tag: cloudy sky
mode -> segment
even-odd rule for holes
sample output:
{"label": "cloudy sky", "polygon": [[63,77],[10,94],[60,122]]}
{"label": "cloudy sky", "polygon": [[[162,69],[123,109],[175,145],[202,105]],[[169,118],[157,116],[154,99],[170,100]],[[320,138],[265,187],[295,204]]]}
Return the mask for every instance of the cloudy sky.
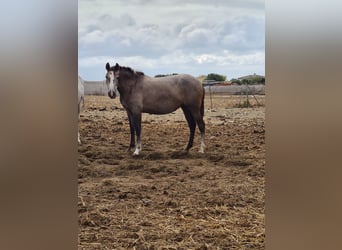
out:
{"label": "cloudy sky", "polygon": [[187,73],[196,76],[217,73],[225,75],[229,79],[255,73],[265,75],[265,6],[263,0],[175,0],[171,1],[157,0],[79,0],[78,28],[79,66],[79,74],[86,80],[104,80],[106,61],[114,65],[117,61],[120,65],[129,66],[151,76],[158,74]]}

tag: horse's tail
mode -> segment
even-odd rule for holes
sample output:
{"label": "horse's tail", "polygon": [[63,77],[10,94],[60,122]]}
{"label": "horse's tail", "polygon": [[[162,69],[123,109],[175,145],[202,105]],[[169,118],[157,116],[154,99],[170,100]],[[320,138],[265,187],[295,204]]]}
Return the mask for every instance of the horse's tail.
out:
{"label": "horse's tail", "polygon": [[203,118],[204,115],[204,104],[205,90],[203,86],[203,92],[201,105],[200,109],[200,113]]}

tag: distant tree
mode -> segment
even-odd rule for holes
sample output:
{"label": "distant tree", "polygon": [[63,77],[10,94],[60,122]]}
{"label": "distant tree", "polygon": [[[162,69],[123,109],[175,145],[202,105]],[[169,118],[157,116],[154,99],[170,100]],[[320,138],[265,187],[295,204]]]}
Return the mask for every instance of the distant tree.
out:
{"label": "distant tree", "polygon": [[206,80],[211,80],[220,81],[224,81],[226,80],[226,76],[217,74],[215,73],[210,73],[209,75],[208,73]]}
{"label": "distant tree", "polygon": [[249,79],[250,83],[248,84],[264,84],[265,82],[265,77],[261,76],[256,76],[254,77],[253,77]]}
{"label": "distant tree", "polygon": [[170,76],[174,75],[178,75],[178,73],[173,73],[171,74],[158,74],[154,76],[155,78],[162,77]]}
{"label": "distant tree", "polygon": [[164,77],[166,76],[162,74],[158,74],[154,76],[155,78]]}
{"label": "distant tree", "polygon": [[264,76],[254,75],[256,74],[248,76],[238,79],[242,82],[240,83],[246,84],[246,83],[250,85],[259,84],[265,84],[265,78]]}
{"label": "distant tree", "polygon": [[242,81],[242,84],[251,84],[252,81],[248,79],[242,79],[241,83]]}
{"label": "distant tree", "polygon": [[259,84],[265,84],[265,77],[261,77],[258,81]]}
{"label": "distant tree", "polygon": [[231,78],[231,82],[234,84],[241,85],[241,81],[237,79],[233,78],[232,80]]}

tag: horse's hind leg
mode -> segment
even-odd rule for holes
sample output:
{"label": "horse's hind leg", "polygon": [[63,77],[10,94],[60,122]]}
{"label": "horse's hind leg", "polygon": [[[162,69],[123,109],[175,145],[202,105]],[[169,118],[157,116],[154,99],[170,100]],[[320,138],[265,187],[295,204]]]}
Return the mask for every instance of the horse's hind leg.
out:
{"label": "horse's hind leg", "polygon": [[196,123],[192,115],[189,110],[185,107],[183,105],[182,109],[188,124],[190,131],[189,141],[188,144],[185,149],[187,152],[193,145],[194,135],[195,133]]}
{"label": "horse's hind leg", "polygon": [[132,115],[127,112],[128,117],[129,121],[130,131],[130,142],[129,149],[127,150],[131,151],[135,146],[135,132],[133,123],[133,119]]}
{"label": "horse's hind leg", "polygon": [[142,147],[141,144],[141,117],[142,117],[141,113],[137,114],[133,114],[132,119],[133,117],[133,123],[137,138],[137,143],[136,148],[133,154],[134,155],[139,155],[140,152]]}
{"label": "horse's hind leg", "polygon": [[205,145],[205,124],[202,116],[199,111],[197,112],[193,112],[192,114],[199,128],[201,135],[201,143],[199,151],[200,153],[204,153]]}
{"label": "horse's hind leg", "polygon": [[201,123],[197,123],[200,125],[198,125],[200,130],[201,136],[201,143],[199,152],[202,153],[204,153],[205,145],[205,124],[203,120],[203,117]]}

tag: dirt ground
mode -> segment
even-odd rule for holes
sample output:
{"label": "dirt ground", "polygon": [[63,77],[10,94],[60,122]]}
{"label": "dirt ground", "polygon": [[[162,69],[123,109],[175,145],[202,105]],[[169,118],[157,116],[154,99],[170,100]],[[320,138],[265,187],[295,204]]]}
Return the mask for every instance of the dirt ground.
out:
{"label": "dirt ground", "polygon": [[[218,94],[213,96],[211,101],[208,93],[205,100],[206,152],[202,154],[197,152],[200,144],[200,136],[197,128],[193,147],[187,155],[183,152],[188,140],[189,132],[185,119],[181,110],[162,116],[143,114],[142,131],[142,150],[140,156],[134,157],[127,151],[129,143],[129,132],[128,119],[118,99],[113,100],[105,96],[86,96],[84,109],[81,115],[79,123],[82,144],[78,147],[79,155],[79,196],[78,200],[79,222],[79,249],[265,249],[265,103],[264,96],[256,96],[262,106],[249,108],[235,108],[246,100],[241,97]],[[250,102],[255,105],[255,100],[251,97]]]}

